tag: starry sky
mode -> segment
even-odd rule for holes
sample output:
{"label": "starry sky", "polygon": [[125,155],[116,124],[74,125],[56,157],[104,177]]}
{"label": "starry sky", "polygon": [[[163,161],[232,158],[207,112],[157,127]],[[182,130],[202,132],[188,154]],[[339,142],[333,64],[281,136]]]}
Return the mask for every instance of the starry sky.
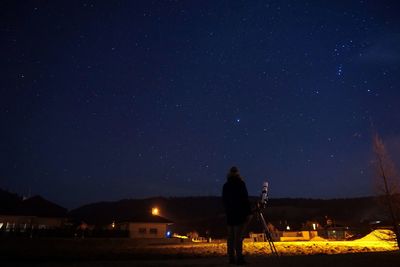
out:
{"label": "starry sky", "polygon": [[59,204],[69,208],[96,201],[157,196],[205,196],[220,195],[227,171],[233,165],[238,166],[246,182],[250,195],[259,195],[264,180],[270,181],[270,197],[299,197],[324,198],[364,196],[373,194],[373,181],[371,133],[372,128],[379,132],[396,159],[400,150],[400,15],[400,2],[394,1],[211,1],[2,1],[0,5],[1,56],[0,111],[0,188],[24,195],[39,194]]}

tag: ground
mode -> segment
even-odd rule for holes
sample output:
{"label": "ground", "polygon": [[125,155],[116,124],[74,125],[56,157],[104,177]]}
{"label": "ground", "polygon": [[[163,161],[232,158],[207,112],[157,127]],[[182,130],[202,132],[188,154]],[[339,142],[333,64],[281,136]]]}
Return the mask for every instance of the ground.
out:
{"label": "ground", "polygon": [[[286,256],[279,258],[264,256],[250,256],[246,258],[248,262],[247,266],[290,267],[295,267],[304,266],[311,267],[315,266],[332,267],[361,267],[375,266],[398,267],[400,263],[400,254],[397,252],[376,252],[372,253],[340,254],[330,255],[318,255],[296,256]],[[14,267],[36,266],[47,267],[131,267],[135,266],[148,267],[157,267],[162,266],[171,267],[175,266],[182,267],[186,266],[205,267],[228,266],[234,266],[227,263],[226,257],[219,256],[215,257],[179,259],[173,258],[161,260],[114,260],[92,261],[40,262],[6,262],[1,266]]]}
{"label": "ground", "polygon": [[[145,244],[127,239],[106,240],[102,239],[69,240],[57,239],[13,239],[6,242],[3,238],[0,243],[0,253],[1,266],[13,266],[18,267],[27,266],[62,267],[66,266],[87,267],[106,267],[145,266],[149,267],[162,266],[228,266],[226,255],[226,242],[198,243],[178,243],[174,244],[156,243]],[[322,266],[326,267],[335,266],[400,266],[400,255],[394,242],[385,241],[381,239],[385,232],[374,232],[361,239],[353,241],[329,241],[323,240],[303,242],[274,242],[280,257],[272,256],[268,242],[244,242],[244,252],[250,266]]]}

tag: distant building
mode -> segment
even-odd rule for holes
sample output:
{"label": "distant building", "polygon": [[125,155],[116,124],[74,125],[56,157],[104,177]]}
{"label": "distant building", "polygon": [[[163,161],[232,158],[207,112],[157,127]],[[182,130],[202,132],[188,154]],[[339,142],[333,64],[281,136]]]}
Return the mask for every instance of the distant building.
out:
{"label": "distant building", "polygon": [[121,230],[125,230],[129,231],[129,238],[165,238],[169,227],[173,222],[165,218],[159,216],[153,215],[145,215],[145,216],[128,219],[123,222],[115,223],[115,228]]}
{"label": "distant building", "polygon": [[60,228],[63,227],[66,221],[66,218],[58,217],[40,217],[36,216],[14,215],[0,215],[0,230],[3,230],[7,232],[16,230],[23,231],[27,229],[39,229],[39,230]]}
{"label": "distant building", "polygon": [[1,211],[0,216],[0,230],[5,232],[20,231],[24,232],[25,230],[32,229],[54,229],[63,227],[66,220],[66,209],[46,200],[39,196],[36,196],[22,200],[23,199],[17,201],[6,210]]}
{"label": "distant building", "polygon": [[266,242],[267,240],[264,233],[251,233],[253,232],[249,233],[249,238],[245,238],[244,241],[245,242]]}
{"label": "distant building", "polygon": [[280,241],[308,241],[312,239],[313,238],[318,236],[318,232],[316,231],[283,231],[281,234]]}

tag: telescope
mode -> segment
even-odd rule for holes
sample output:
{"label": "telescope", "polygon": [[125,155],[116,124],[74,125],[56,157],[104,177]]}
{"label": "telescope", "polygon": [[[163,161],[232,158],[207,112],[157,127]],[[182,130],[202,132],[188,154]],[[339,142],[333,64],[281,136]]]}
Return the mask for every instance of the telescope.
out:
{"label": "telescope", "polygon": [[265,208],[268,200],[268,193],[269,185],[267,181],[266,180],[263,184],[261,193],[260,198],[260,199],[256,204],[253,211],[255,212],[259,212]]}
{"label": "telescope", "polygon": [[263,184],[261,196],[261,204],[265,206],[267,204],[268,198],[268,186],[269,186],[268,182],[265,181]]}
{"label": "telescope", "polygon": [[265,236],[269,244],[272,254],[278,257],[279,257],[279,255],[275,247],[271,232],[270,232],[269,228],[262,211],[266,206],[268,199],[268,192],[269,186],[268,182],[265,181],[263,184],[261,193],[260,200],[257,204],[255,210],[257,216],[261,222],[263,227]]}

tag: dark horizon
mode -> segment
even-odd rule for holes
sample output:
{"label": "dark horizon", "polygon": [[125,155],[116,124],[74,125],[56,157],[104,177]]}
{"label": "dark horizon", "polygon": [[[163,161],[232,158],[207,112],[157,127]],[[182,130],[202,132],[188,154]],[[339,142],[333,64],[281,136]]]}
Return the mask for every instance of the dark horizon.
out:
{"label": "dark horizon", "polygon": [[[222,198],[221,195],[197,195],[177,196],[150,196],[135,198],[136,197],[107,200],[99,200],[91,202],[85,203],[81,203],[74,206],[69,206],[58,203],[53,200],[46,197],[38,194],[34,195],[24,195],[17,192],[12,192],[3,188],[0,188],[0,194],[2,190],[10,194],[16,195],[22,199],[28,199],[34,197],[41,197],[48,201],[65,208],[70,211],[85,206],[102,203],[116,203],[122,201],[138,200],[140,201],[144,200],[165,199],[172,199],[179,198],[183,199],[188,198]],[[368,199],[380,197],[377,195],[365,195],[365,196],[330,198],[324,198],[302,197],[276,197],[278,198],[269,197],[269,201],[294,200],[300,200],[323,201],[348,200]],[[252,201],[255,201],[260,198],[260,195],[249,195],[249,199]]]}
{"label": "dark horizon", "polygon": [[0,5],[1,35],[1,67],[3,74],[0,102],[0,148],[0,187],[21,194],[39,195],[68,207],[99,201],[151,196],[220,195],[229,167],[236,165],[245,179],[250,195],[258,195],[264,180],[270,181],[271,198],[288,197],[341,198],[376,194],[374,160],[371,135],[374,130],[381,135],[395,163],[400,163],[400,52],[400,3],[396,1],[219,1],[188,2],[184,1],[76,1],[38,2],[2,1]]}

